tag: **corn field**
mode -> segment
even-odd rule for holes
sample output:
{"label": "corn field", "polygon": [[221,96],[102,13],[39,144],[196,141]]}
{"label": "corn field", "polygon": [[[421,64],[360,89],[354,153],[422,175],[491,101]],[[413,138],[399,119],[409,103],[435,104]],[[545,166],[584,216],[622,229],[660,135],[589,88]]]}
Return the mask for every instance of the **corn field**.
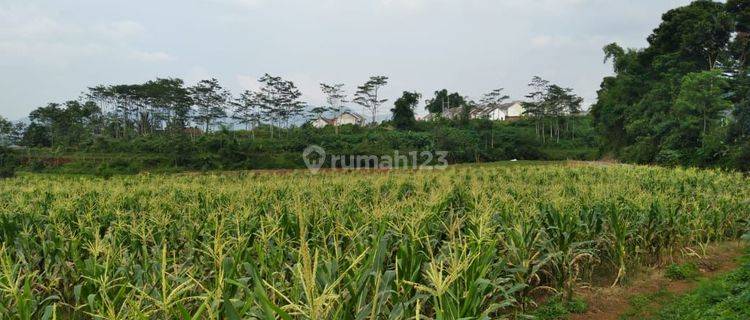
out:
{"label": "corn field", "polygon": [[284,174],[241,172],[236,173],[117,176],[107,179],[93,177],[26,174],[0,183],[0,314],[5,319],[523,319],[535,305],[535,296],[555,294],[570,298],[577,286],[600,279],[613,286],[624,284],[638,267],[661,265],[680,255],[700,255],[708,243],[736,239],[747,232],[750,215],[750,180],[742,175],[707,170],[556,164],[552,165],[456,166],[444,171],[338,172],[313,175],[301,170]]}

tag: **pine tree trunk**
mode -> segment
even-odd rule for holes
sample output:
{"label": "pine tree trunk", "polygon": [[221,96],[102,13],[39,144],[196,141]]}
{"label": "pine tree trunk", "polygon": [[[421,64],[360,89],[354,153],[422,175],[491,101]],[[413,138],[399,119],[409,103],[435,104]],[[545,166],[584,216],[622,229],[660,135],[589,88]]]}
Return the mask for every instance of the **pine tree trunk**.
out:
{"label": "pine tree trunk", "polygon": [[495,147],[494,140],[495,142],[494,137],[494,124],[492,128],[491,126],[491,148],[494,149]]}
{"label": "pine tree trunk", "polygon": [[253,124],[253,125],[250,131],[251,131],[251,136],[254,141],[255,139],[255,132],[256,124]]}

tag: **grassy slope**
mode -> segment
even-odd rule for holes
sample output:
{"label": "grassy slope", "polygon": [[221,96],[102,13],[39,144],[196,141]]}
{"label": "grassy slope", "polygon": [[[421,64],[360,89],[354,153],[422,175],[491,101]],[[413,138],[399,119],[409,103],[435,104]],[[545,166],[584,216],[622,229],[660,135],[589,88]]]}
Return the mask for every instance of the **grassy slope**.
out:
{"label": "grassy slope", "polygon": [[740,267],[734,271],[721,277],[704,281],[691,293],[675,299],[664,306],[653,319],[665,320],[718,319],[750,319],[750,249],[742,259]]}

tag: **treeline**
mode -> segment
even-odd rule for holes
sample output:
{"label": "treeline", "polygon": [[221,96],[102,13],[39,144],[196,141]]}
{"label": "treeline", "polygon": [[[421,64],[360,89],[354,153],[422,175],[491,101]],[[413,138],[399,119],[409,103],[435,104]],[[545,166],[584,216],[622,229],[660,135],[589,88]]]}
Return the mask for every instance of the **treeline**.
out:
{"label": "treeline", "polygon": [[594,131],[587,116],[574,119],[578,140],[564,139],[559,143],[543,144],[535,135],[533,123],[527,120],[508,123],[479,119],[462,122],[446,119],[427,122],[415,122],[412,130],[396,130],[394,121],[387,121],[375,127],[366,127],[351,125],[318,129],[308,125],[285,129],[283,135],[272,136],[266,124],[254,131],[221,129],[211,133],[192,136],[164,134],[145,136],[128,140],[99,137],[84,142],[75,149],[47,148],[41,149],[36,148],[20,153],[25,167],[33,171],[81,173],[134,173],[144,170],[168,171],[181,170],[225,170],[303,168],[304,164],[301,154],[306,147],[313,144],[321,146],[330,154],[345,155],[392,155],[395,150],[403,154],[413,151],[449,151],[448,162],[453,163],[480,162],[515,159],[524,160],[560,160],[569,159],[592,160],[599,156]]}
{"label": "treeline", "polygon": [[613,60],[615,76],[605,78],[598,93],[598,101],[591,110],[596,125],[604,140],[604,145],[620,159],[638,163],[655,163],[665,165],[713,166],[750,171],[750,74],[748,68],[748,55],[750,51],[750,0],[730,0],[725,3],[709,1],[695,1],[689,5],[672,10],[663,15],[663,21],[648,38],[648,47],[641,49],[625,49],[616,44],[605,46],[605,61]]}
{"label": "treeline", "polygon": [[[591,159],[596,157],[596,141],[588,119],[579,116],[581,99],[568,90],[536,78],[534,99],[524,104],[530,111],[525,119],[510,123],[500,123],[473,112],[501,106],[509,97],[497,88],[476,101],[457,93],[447,94],[448,90],[439,90],[427,103],[432,116],[431,121],[417,121],[415,116],[422,94],[415,92],[406,92],[392,103],[391,120],[376,122],[377,111],[389,101],[378,93],[389,79],[383,76],[370,77],[349,100],[343,84],[320,84],[326,99],[326,106],[312,106],[300,100],[301,94],[293,82],[269,75],[259,78],[260,89],[234,96],[214,79],[201,81],[189,87],[180,79],[158,79],[140,84],[102,86],[92,87],[78,100],[48,104],[31,112],[28,126],[0,120],[0,135],[8,143],[28,147],[21,160],[30,169],[43,170],[62,165],[78,173],[96,169],[132,172],[148,168],[177,169],[227,169],[290,168],[303,166],[300,154],[309,144],[318,144],[335,153],[345,155],[371,154],[382,155],[396,151],[450,151],[450,162],[476,162],[512,159]],[[313,128],[310,121],[322,116],[336,117],[349,109],[348,103],[358,104],[372,113],[369,124],[358,126],[336,126],[320,129]],[[434,107],[444,96],[454,99],[438,108]],[[444,110],[460,116],[443,116]],[[241,125],[232,129],[229,123]],[[562,112],[563,107],[572,111]]]}
{"label": "treeline", "polygon": [[288,126],[291,120],[302,115],[306,106],[299,100],[301,94],[294,84],[279,77],[265,75],[258,80],[262,86],[258,92],[246,91],[235,98],[214,79],[203,80],[192,86],[186,87],[182,79],[158,79],[141,84],[99,86],[91,88],[84,95],[83,101],[71,101],[61,104],[53,103],[35,110],[28,116],[31,123],[21,141],[22,145],[41,147],[58,146],[69,147],[87,141],[86,137],[106,137],[125,140],[158,134],[196,134],[209,131],[230,120],[247,125],[256,124],[265,121],[272,126]]}
{"label": "treeline", "polygon": [[[259,79],[260,89],[256,91],[246,90],[235,97],[215,79],[203,80],[192,86],[187,86],[182,79],[172,78],[151,80],[141,84],[129,84],[91,87],[80,99],[59,103],[51,103],[30,112],[28,127],[22,123],[10,124],[5,119],[0,124],[0,134],[6,142],[33,147],[75,147],[93,137],[106,137],[126,140],[158,134],[199,134],[206,133],[226,125],[240,124],[248,131],[264,124],[273,136],[275,130],[291,128],[335,107],[339,113],[345,111],[344,103],[348,102],[343,92],[343,85],[320,85],[333,105],[329,107],[314,107],[300,100],[302,94],[293,82],[267,74]],[[376,113],[380,105],[387,101],[378,97],[379,88],[387,83],[387,77],[378,76],[372,78],[358,88],[353,101]]]}
{"label": "treeline", "polygon": [[526,97],[528,101],[524,102],[525,112],[535,122],[536,134],[544,143],[548,140],[553,140],[558,143],[560,142],[561,134],[570,134],[571,138],[575,138],[575,130],[570,129],[572,116],[577,116],[581,114],[583,98],[573,93],[573,89],[569,88],[564,88],[556,84],[552,84],[548,81],[536,76],[532,80],[529,86],[532,90]]}

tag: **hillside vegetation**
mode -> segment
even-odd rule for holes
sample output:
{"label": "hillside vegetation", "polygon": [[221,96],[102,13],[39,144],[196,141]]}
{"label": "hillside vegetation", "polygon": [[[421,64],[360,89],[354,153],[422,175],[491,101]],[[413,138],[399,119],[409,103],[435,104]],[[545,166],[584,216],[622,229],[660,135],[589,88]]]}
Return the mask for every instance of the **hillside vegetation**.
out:
{"label": "hillside vegetation", "polygon": [[568,119],[569,129],[558,141],[542,142],[536,137],[533,123],[529,121],[505,123],[486,120],[474,120],[463,123],[446,120],[438,122],[420,122],[410,131],[394,130],[388,122],[378,127],[343,126],[338,128],[329,127],[318,129],[307,126],[285,130],[272,137],[268,128],[252,131],[234,131],[226,130],[193,136],[175,133],[154,134],[130,140],[85,136],[79,145],[53,148],[36,148],[19,152],[17,156],[22,164],[21,170],[40,172],[96,174],[100,175],[129,174],[145,171],[158,172],[212,170],[273,169],[304,168],[303,150],[310,145],[322,146],[328,154],[343,155],[392,155],[396,153],[448,151],[447,160],[451,163],[487,162],[516,159],[521,160],[594,160],[600,156],[596,136],[589,117]]}
{"label": "hillside vegetation", "polygon": [[628,162],[707,167],[717,166],[748,171],[750,167],[750,74],[748,57],[750,53],[750,2],[743,0],[730,0],[725,3],[701,0],[689,5],[671,10],[663,15],[661,24],[648,37],[648,46],[642,49],[624,48],[614,43],[605,47],[605,61],[612,59],[615,75],[604,79],[598,92],[598,100],[591,111],[602,138],[604,147],[611,151],[620,159]]}

